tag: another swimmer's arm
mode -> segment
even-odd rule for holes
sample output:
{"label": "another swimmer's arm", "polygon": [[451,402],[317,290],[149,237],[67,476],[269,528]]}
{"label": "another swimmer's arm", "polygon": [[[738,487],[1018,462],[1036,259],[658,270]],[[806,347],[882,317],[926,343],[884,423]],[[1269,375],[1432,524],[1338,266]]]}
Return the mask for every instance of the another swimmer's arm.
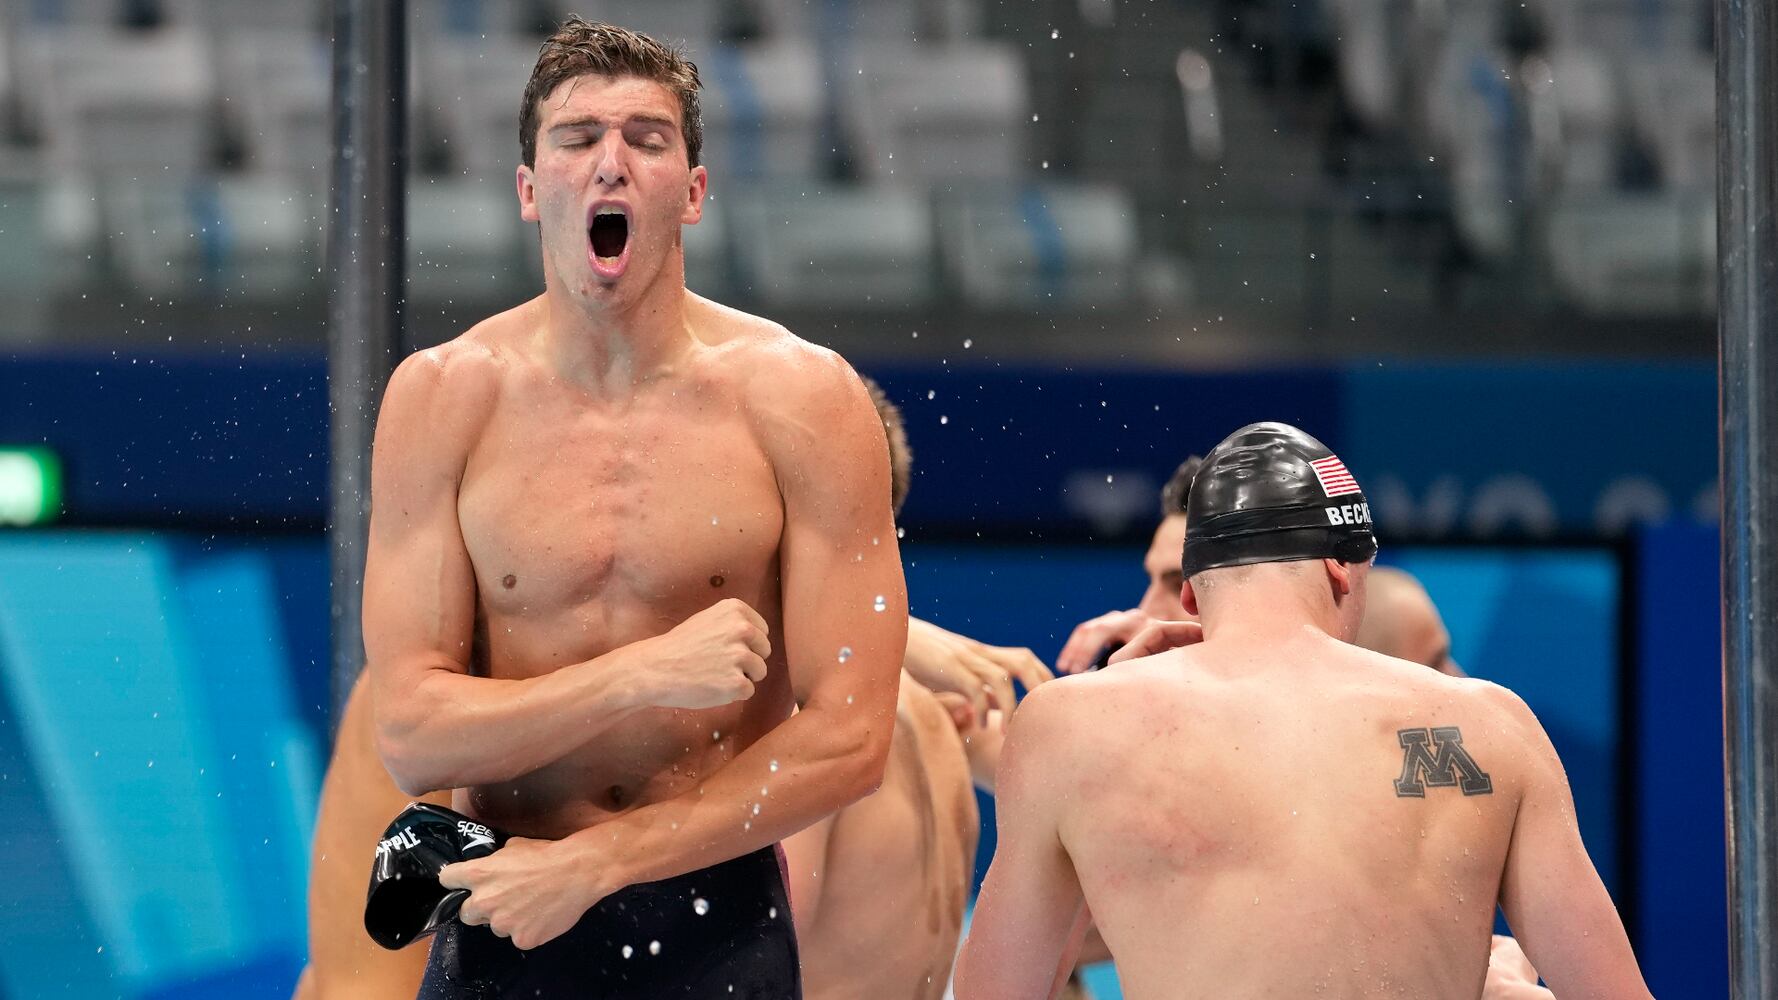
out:
{"label": "another swimmer's arm", "polygon": [[1067,766],[1061,755],[1047,752],[1066,743],[1066,717],[1052,704],[1057,686],[1047,685],[1028,695],[1011,720],[1000,764],[996,799],[998,842],[957,967],[954,987],[957,1000],[1020,1000],[1053,994],[1073,965],[1087,921],[1086,903],[1074,869],[1060,836],[1065,781],[1057,770]]}
{"label": "another swimmer's arm", "polygon": [[391,380],[378,421],[372,468],[372,511],[363,598],[363,631],[374,698],[379,753],[399,786],[409,795],[515,778],[563,757],[615,723],[635,707],[625,671],[603,661],[623,655],[624,650],[529,680],[500,680],[468,676],[476,598],[476,577],[458,524],[457,501],[465,460],[490,407],[494,387],[489,358],[446,356],[437,349],[408,357]]}
{"label": "another swimmer's arm", "polygon": [[1619,1000],[1650,997],[1619,916],[1581,841],[1569,785],[1558,757],[1544,730],[1521,700],[1503,688],[1491,688],[1516,726],[1504,731],[1517,739],[1526,760],[1526,774],[1502,881],[1500,902],[1517,941],[1557,997],[1608,997]]}
{"label": "another swimmer's arm", "polygon": [[872,792],[880,785],[894,726],[898,686],[907,632],[906,594],[890,506],[889,459],[884,431],[861,381],[837,357],[823,353],[808,368],[761,391],[761,437],[777,472],[786,515],[780,547],[783,605],[781,642],[796,700],[803,708],[690,790],[671,799],[634,809],[562,842],[576,852],[575,869],[586,872],[592,899],[621,886],[684,874],[768,846]]}

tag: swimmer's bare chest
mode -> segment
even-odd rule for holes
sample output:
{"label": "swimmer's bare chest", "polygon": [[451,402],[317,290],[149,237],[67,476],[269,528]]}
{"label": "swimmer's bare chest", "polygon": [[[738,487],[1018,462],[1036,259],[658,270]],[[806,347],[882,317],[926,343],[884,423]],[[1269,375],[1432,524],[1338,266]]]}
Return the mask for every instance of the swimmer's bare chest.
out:
{"label": "swimmer's bare chest", "polygon": [[459,524],[476,576],[477,602],[474,671],[487,677],[516,679],[538,676],[658,635],[724,598],[738,597],[763,614],[772,629],[774,648],[767,679],[748,702],[702,711],[647,709],[632,715],[559,762],[514,781],[467,790],[457,798],[486,820],[532,836],[560,836],[642,803],[671,797],[698,781],[789,715],[792,697],[778,642],[781,618],[778,552],[783,526],[782,502],[771,465],[732,394],[707,380],[651,385],[620,405],[590,401],[576,388],[532,380],[507,390],[466,466],[458,501]]}

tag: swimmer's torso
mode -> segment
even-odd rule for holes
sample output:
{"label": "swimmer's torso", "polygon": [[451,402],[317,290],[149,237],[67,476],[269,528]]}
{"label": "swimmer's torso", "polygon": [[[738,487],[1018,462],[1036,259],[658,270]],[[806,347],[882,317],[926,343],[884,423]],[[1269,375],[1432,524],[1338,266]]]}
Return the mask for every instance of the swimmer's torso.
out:
{"label": "swimmer's torso", "polygon": [[768,675],[748,701],[700,712],[644,708],[558,761],[516,780],[457,791],[458,808],[520,835],[559,838],[623,810],[684,792],[788,716],[793,698],[781,650],[779,545],[783,524],[782,499],[752,412],[765,324],[693,299],[687,316],[701,343],[679,364],[620,399],[599,398],[557,374],[534,355],[535,302],[483,324],[452,347],[484,355],[476,360],[496,382],[479,438],[466,457],[457,506],[460,530],[476,576],[477,608],[472,673],[498,679],[531,678],[658,635],[724,598],[740,598],[767,619],[773,644]]}
{"label": "swimmer's torso", "polygon": [[[1402,997],[1473,1000],[1482,992],[1497,894],[1521,789],[1519,738],[1479,682],[1457,681],[1328,640],[1233,661],[1195,648],[1109,671],[1076,718],[1097,717],[1080,748],[1105,777],[1079,781],[1078,801],[1067,806],[1061,834],[1100,929],[1117,959],[1122,987],[1130,998]],[[1492,783],[1491,793],[1465,795],[1460,787],[1427,787],[1423,798],[1397,795],[1405,755],[1397,733],[1424,727],[1458,727],[1466,750]]]}
{"label": "swimmer's torso", "polygon": [[800,938],[806,996],[813,1000],[934,1000],[943,996],[955,956],[980,827],[967,760],[954,722],[935,696],[904,674],[898,700],[896,728],[881,788],[838,814],[828,841],[825,870],[816,881],[821,895],[817,920]]}

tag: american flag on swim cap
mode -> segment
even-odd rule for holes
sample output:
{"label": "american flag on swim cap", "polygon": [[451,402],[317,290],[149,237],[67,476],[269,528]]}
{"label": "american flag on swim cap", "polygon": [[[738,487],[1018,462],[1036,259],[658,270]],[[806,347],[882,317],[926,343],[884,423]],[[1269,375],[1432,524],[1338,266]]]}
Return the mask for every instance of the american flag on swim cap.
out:
{"label": "american flag on swim cap", "polygon": [[1355,479],[1337,456],[1331,455],[1310,463],[1326,496],[1330,498],[1363,492]]}

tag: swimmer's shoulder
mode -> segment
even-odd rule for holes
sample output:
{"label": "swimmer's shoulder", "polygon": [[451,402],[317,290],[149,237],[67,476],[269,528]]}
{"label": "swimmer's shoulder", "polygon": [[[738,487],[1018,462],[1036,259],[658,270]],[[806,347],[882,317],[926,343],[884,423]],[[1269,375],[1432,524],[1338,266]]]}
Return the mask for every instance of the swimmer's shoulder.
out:
{"label": "swimmer's shoulder", "polygon": [[876,426],[875,409],[856,371],[836,352],[803,339],[780,324],[694,295],[688,312],[698,337],[712,350],[712,360],[721,377],[732,382],[750,412],[757,417],[771,437],[787,431],[797,437],[829,431],[853,421],[861,426]]}
{"label": "swimmer's shoulder", "polygon": [[773,398],[830,392],[851,386],[860,380],[849,364],[836,352],[806,340],[779,323],[692,294],[687,312],[700,340],[713,349],[723,369],[740,380],[747,390],[764,402]]}
{"label": "swimmer's shoulder", "polygon": [[535,329],[540,300],[534,300],[483,320],[461,334],[435,346],[412,353],[400,363],[391,377],[384,404],[384,413],[424,413],[424,419],[443,419],[435,429],[446,433],[453,428],[478,424],[486,418],[499,396],[503,384],[520,355],[519,345],[526,334]]}

